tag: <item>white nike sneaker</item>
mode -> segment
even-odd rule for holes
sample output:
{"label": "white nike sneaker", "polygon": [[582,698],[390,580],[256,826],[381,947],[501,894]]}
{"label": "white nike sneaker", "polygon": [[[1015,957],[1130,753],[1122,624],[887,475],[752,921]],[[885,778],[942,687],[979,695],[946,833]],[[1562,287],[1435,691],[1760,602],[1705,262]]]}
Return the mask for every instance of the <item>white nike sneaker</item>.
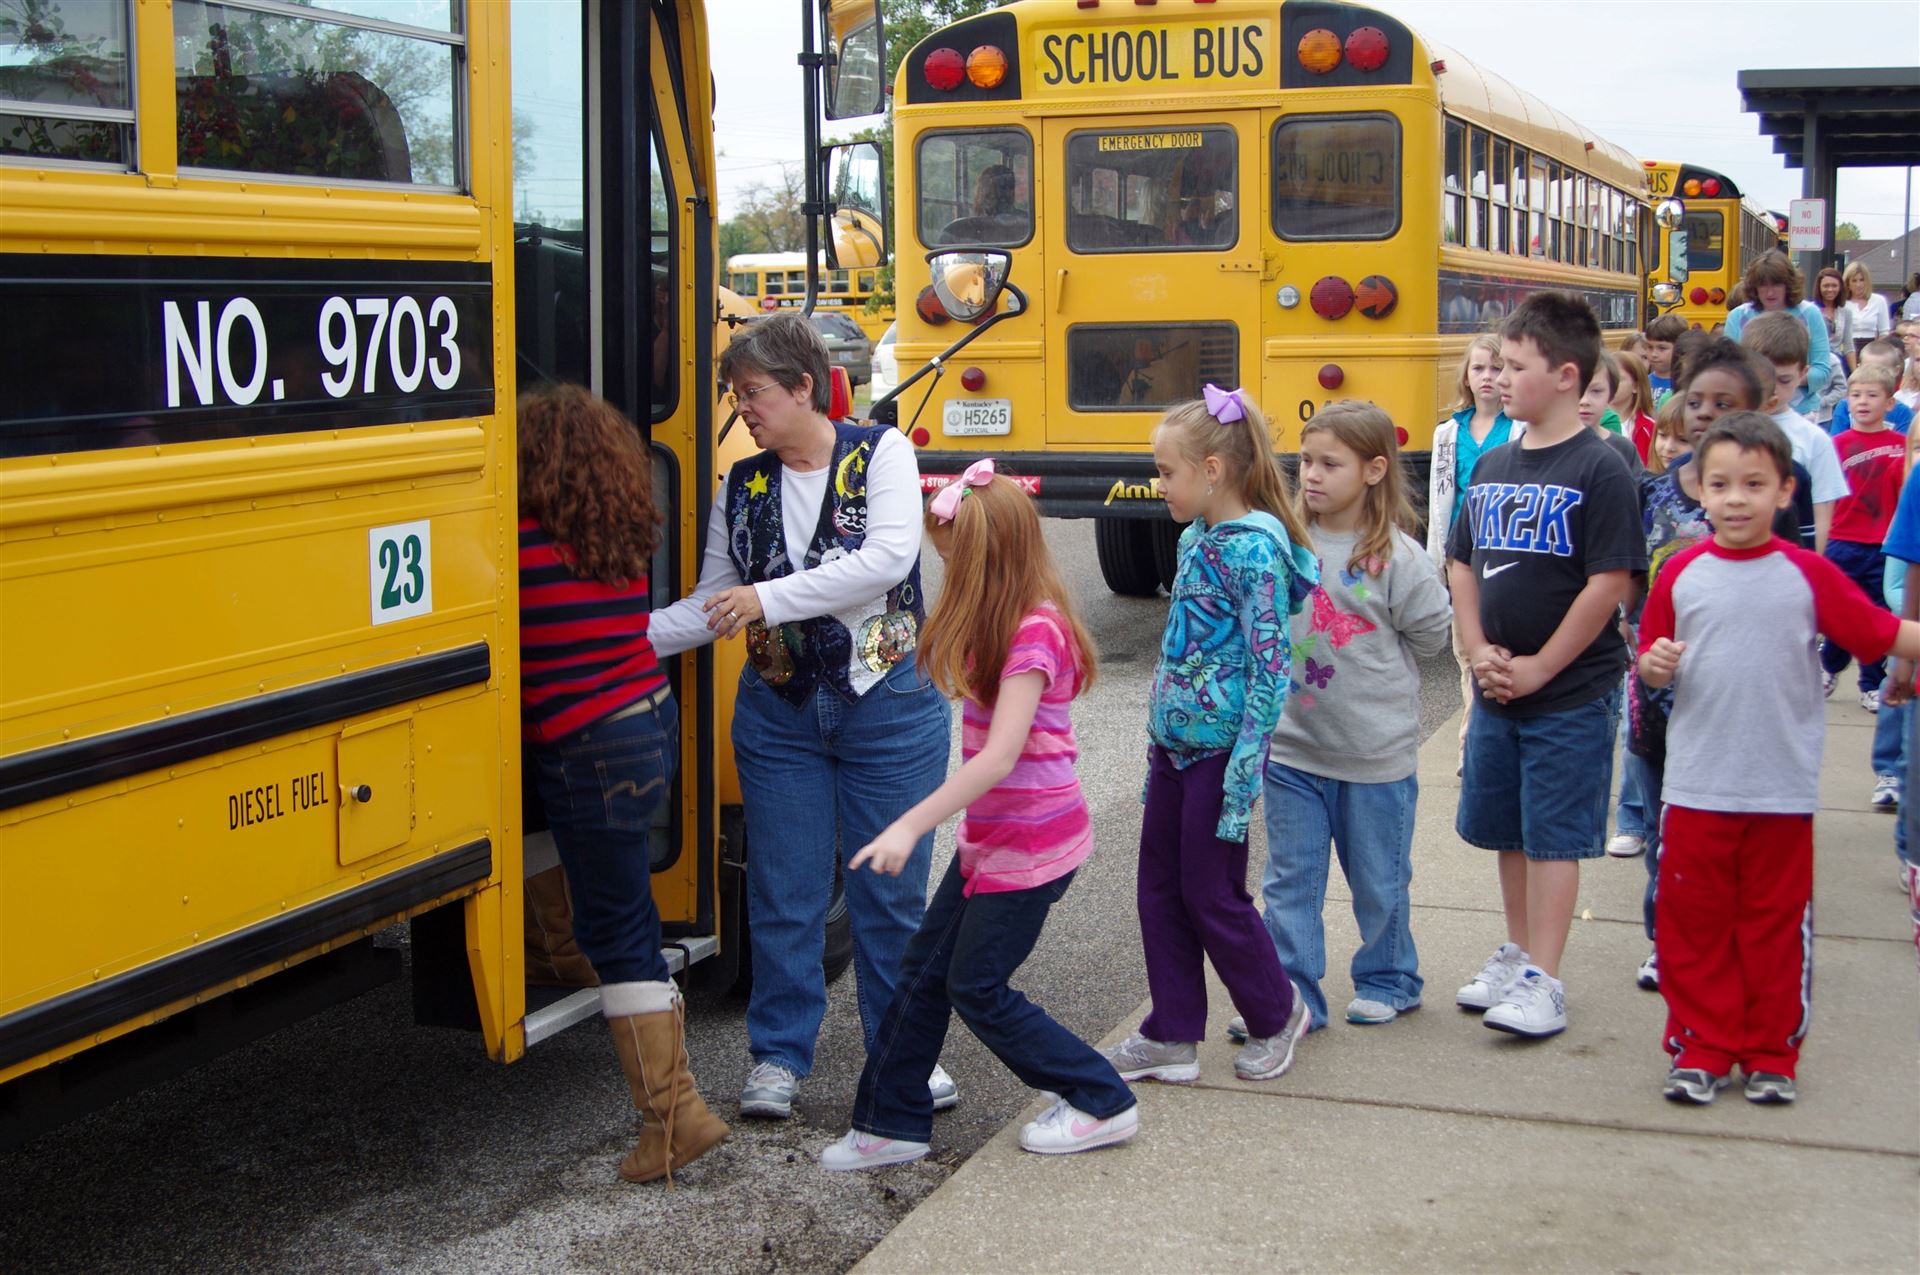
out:
{"label": "white nike sneaker", "polygon": [[1138,1130],[1138,1109],[1136,1105],[1106,1119],[1095,1118],[1060,1099],[1038,1118],[1022,1127],[1018,1141],[1024,1150],[1041,1154],[1067,1154],[1127,1142]]}

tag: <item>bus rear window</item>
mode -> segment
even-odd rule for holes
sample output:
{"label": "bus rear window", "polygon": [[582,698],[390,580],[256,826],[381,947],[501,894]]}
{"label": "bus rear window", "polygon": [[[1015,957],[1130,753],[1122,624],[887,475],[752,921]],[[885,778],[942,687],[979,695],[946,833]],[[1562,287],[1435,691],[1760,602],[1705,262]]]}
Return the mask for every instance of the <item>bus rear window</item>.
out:
{"label": "bus rear window", "polygon": [[1398,122],[1388,115],[1321,115],[1283,118],[1273,130],[1272,222],[1276,235],[1287,240],[1364,240],[1389,238],[1400,225],[1401,140]]}
{"label": "bus rear window", "polygon": [[920,241],[927,247],[961,245],[1013,247],[1028,242],[1033,232],[1032,142],[1025,132],[1012,129],[936,133],[921,137],[916,151],[917,222]]}
{"label": "bus rear window", "polygon": [[1715,211],[1688,211],[1684,219],[1686,238],[1687,264],[1690,271],[1710,272],[1722,269],[1724,257],[1724,221],[1722,213]]}
{"label": "bus rear window", "polygon": [[1176,251],[1218,249],[1231,246],[1238,238],[1236,142],[1231,128],[1211,127],[1077,133],[1068,140],[1066,163],[1068,214],[1066,233],[1068,247],[1075,252]]}
{"label": "bus rear window", "polygon": [[1067,332],[1069,406],[1080,411],[1146,411],[1201,397],[1202,386],[1210,382],[1223,385],[1238,382],[1237,328],[1231,323],[1076,325]]}
{"label": "bus rear window", "polygon": [[132,134],[134,117],[131,97],[128,5],[98,0],[80,7],[13,3],[0,4],[0,155],[129,165],[133,157]]}

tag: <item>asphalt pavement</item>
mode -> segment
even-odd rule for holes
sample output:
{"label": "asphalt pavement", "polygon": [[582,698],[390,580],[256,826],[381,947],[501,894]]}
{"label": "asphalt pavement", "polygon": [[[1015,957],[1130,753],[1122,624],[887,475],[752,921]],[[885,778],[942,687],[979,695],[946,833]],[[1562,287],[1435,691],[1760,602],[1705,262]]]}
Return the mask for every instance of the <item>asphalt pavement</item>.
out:
{"label": "asphalt pavement", "polygon": [[[688,1019],[688,1045],[701,1091],[735,1130],[733,1139],[678,1175],[678,1190],[621,1183],[614,1166],[632,1140],[632,1111],[606,1033],[592,1021],[541,1044],[511,1068],[488,1062],[475,1035],[414,1026],[405,982],[384,987],[0,1156],[0,1270],[5,1272],[512,1271],[840,1271],[849,1268],[1031,1103],[1031,1095],[957,1024],[943,1059],[963,1092],[960,1108],[938,1117],[932,1157],[882,1175],[827,1175],[814,1162],[820,1148],[844,1132],[862,1057],[851,974],[833,986],[814,1074],[803,1084],[792,1122],[738,1121],[737,1091],[749,1067],[742,1003],[696,1002]],[[1133,899],[1146,696],[1166,600],[1113,597],[1101,584],[1089,522],[1049,522],[1046,535],[1103,653],[1102,680],[1074,709],[1097,845],[1018,981],[1070,1029],[1096,1040],[1134,1013],[1146,992]],[[1442,658],[1427,674],[1422,732],[1429,732],[1458,708],[1451,659]],[[936,846],[935,880],[952,852],[950,828]],[[929,553],[929,588],[939,568]]]}

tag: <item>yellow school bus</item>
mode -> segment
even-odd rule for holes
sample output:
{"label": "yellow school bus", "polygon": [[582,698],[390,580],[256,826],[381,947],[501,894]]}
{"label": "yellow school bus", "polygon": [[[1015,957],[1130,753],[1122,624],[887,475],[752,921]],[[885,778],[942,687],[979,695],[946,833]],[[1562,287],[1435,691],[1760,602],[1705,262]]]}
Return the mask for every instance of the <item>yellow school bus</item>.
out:
{"label": "yellow school bus", "polygon": [[1650,305],[1656,313],[1676,313],[1696,329],[1709,329],[1723,321],[1734,303],[1729,299],[1753,260],[1766,252],[1783,246],[1781,220],[1724,174],[1689,164],[1644,160],[1650,198],[1656,203],[1658,226],[1657,255],[1648,275]]}
{"label": "yellow school bus", "polygon": [[[805,305],[808,273],[803,252],[735,254],[727,260],[726,286],[763,312],[801,308]],[[859,325],[870,341],[877,341],[896,317],[891,306],[869,308],[869,300],[878,287],[881,263],[830,268],[818,257],[816,310],[842,313]]]}
{"label": "yellow school bus", "polygon": [[988,448],[1034,484],[1046,513],[1099,519],[1096,538],[1107,583],[1122,593],[1150,593],[1171,575],[1170,525],[1156,491],[1145,437],[1166,404],[1197,396],[1203,383],[1248,387],[1274,424],[1278,447],[1290,452],[1306,419],[1332,398],[1373,399],[1393,415],[1415,466],[1423,470],[1465,344],[1536,289],[1570,289],[1590,299],[1610,333],[1637,329],[1645,276],[1640,258],[1643,170],[1631,155],[1379,10],[1317,0],[1136,4],[1025,0],[934,32],[903,58],[896,81],[898,355],[902,374],[946,349],[960,333],[929,293],[928,252],[1004,252],[1012,285],[999,307],[1025,303],[887,406],[921,449],[930,482]]}
{"label": "yellow school bus", "polygon": [[[652,575],[658,604],[690,588],[716,480],[714,362],[717,287],[710,27],[702,3],[604,0],[358,0],[24,3],[26,19],[0,30],[0,722],[0,1140],[8,1141],[396,975],[409,943],[418,1018],[473,1027],[499,1062],[597,1009],[594,992],[530,996],[523,977],[522,879],[554,859],[521,790],[514,405],[518,389],[548,378],[586,383],[625,411],[650,440],[666,529]],[[738,956],[739,799],[724,724],[741,655],[710,648],[671,662],[682,722],[681,769],[649,835],[655,893],[674,967],[725,971]],[[880,55],[877,13],[829,26],[808,0],[807,75],[827,79],[857,40],[869,68]]]}

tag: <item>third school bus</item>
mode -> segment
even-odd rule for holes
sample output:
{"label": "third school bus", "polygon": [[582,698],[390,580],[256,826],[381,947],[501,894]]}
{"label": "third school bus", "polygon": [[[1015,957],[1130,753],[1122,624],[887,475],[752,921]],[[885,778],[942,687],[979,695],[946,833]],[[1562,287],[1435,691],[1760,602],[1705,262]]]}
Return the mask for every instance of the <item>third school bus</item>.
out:
{"label": "third school bus", "polygon": [[927,252],[967,248],[1005,251],[1024,312],[1001,320],[957,355],[922,407],[923,380],[890,405],[935,476],[989,450],[1033,482],[1047,514],[1100,519],[1096,540],[1108,584],[1124,592],[1149,592],[1171,575],[1170,525],[1155,491],[1147,434],[1168,404],[1197,396],[1203,383],[1248,387],[1273,423],[1277,447],[1291,452],[1311,415],[1334,398],[1371,399],[1391,413],[1421,474],[1465,345],[1537,289],[1568,289],[1589,299],[1612,334],[1640,326],[1645,177],[1637,160],[1536,99],[1375,9],[1319,1],[1132,4],[1026,0],[932,33],[904,57],[895,83],[900,367],[908,370],[942,351],[957,335],[928,294]]}
{"label": "third school bus", "polygon": [[1651,308],[1660,313],[1675,313],[1699,330],[1724,322],[1732,303],[1730,298],[1751,263],[1766,252],[1781,247],[1779,224],[1774,215],[1755,199],[1744,195],[1734,180],[1720,173],[1689,164],[1646,160],[1649,195],[1663,211],[1653,264],[1648,273]]}

